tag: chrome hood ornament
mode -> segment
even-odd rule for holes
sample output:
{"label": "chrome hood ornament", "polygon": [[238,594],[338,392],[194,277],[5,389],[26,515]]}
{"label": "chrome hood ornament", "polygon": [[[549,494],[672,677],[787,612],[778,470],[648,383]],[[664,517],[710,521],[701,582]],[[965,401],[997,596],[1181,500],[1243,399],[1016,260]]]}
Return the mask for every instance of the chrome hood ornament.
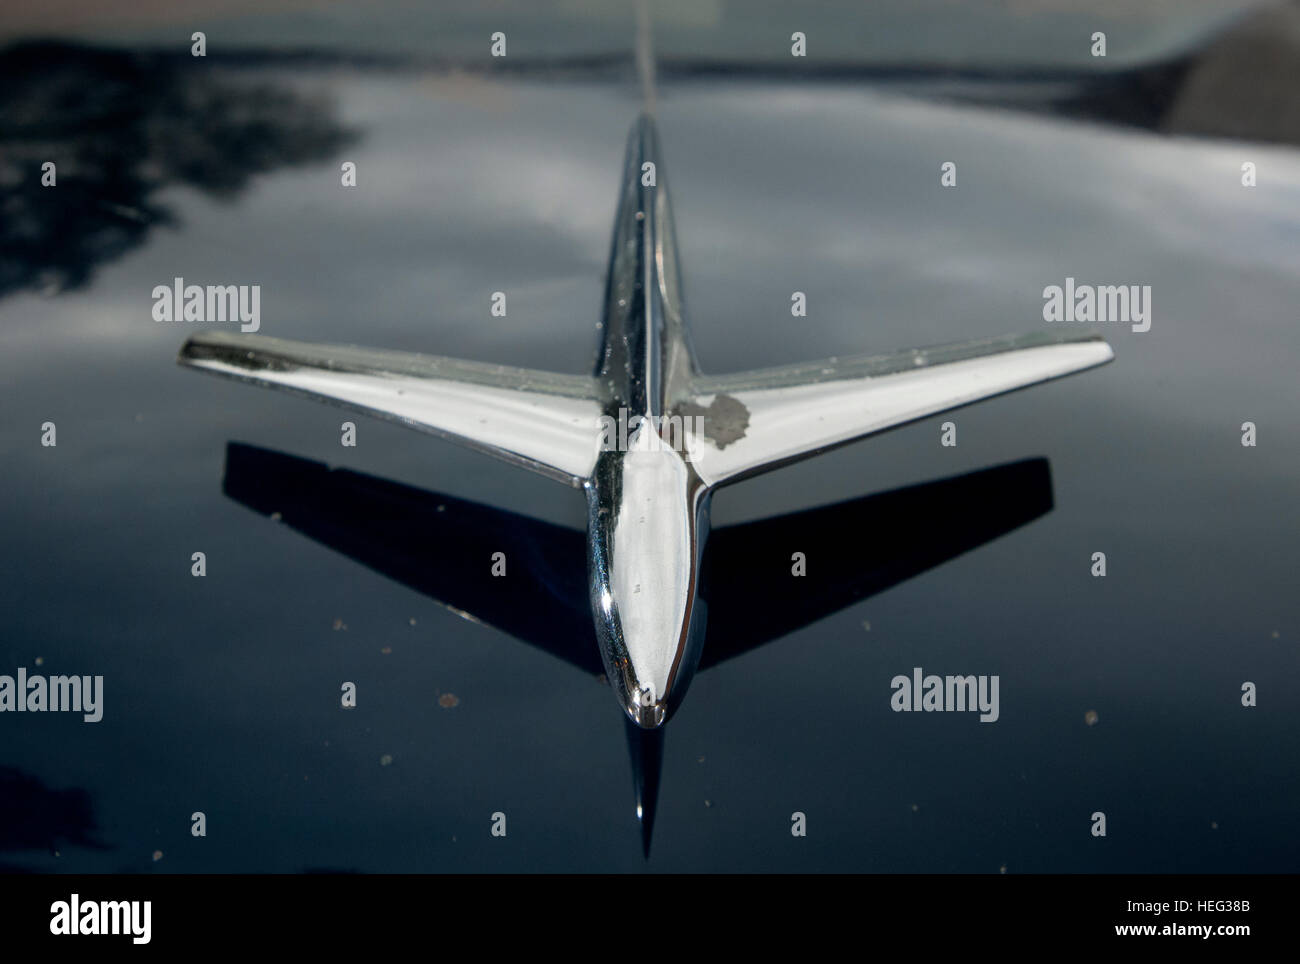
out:
{"label": "chrome hood ornament", "polygon": [[645,113],[631,127],[608,271],[601,349],[595,375],[580,377],[417,354],[295,342],[263,336],[208,333],[189,338],[180,351],[179,363],[212,373],[309,396],[454,440],[583,489],[588,505],[587,547],[590,603],[605,672],[628,719],[643,729],[659,728],[679,705],[703,652],[705,620],[700,584],[712,492],[718,487],[921,418],[1109,362],[1114,354],[1097,334],[1027,334],[878,356],[855,356],[713,377],[701,374],[690,346],[683,310],[672,215],[655,124]]}

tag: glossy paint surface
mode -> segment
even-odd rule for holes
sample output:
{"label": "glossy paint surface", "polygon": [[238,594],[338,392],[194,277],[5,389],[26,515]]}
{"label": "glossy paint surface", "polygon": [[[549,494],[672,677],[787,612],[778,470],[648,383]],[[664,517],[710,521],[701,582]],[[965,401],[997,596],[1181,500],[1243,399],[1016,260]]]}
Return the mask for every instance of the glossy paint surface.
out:
{"label": "glossy paint surface", "polygon": [[[669,152],[681,265],[702,367],[719,372],[1048,329],[1041,289],[1071,276],[1097,283],[1146,283],[1155,291],[1150,332],[1106,331],[1119,361],[1098,372],[963,410],[957,447],[939,446],[939,419],[929,419],[720,491],[713,504],[714,539],[744,523],[1042,456],[1050,465],[1051,509],[994,539],[709,669],[708,653],[663,751],[654,847],[647,865],[634,826],[623,737],[605,688],[587,668],[435,602],[223,493],[233,440],[428,492],[429,523],[453,527],[464,503],[498,507],[573,532],[588,521],[582,497],[542,478],[389,424],[359,419],[357,448],[341,448],[339,412],[190,375],[173,363],[192,326],[153,322],[150,291],[178,276],[197,282],[263,284],[262,335],[460,356],[482,362],[589,375],[626,127],[637,103],[627,82],[470,77],[268,63],[254,69],[217,66],[206,77],[209,104],[267,103],[264,90],[323,95],[316,114],[302,107],[281,160],[214,194],[201,172],[114,197],[127,210],[167,209],[171,223],[105,222],[134,245],[86,244],[84,284],[60,291],[39,271],[9,275],[0,305],[5,629],[0,671],[103,673],[104,720],[96,725],[56,714],[0,716],[0,864],[34,870],[1295,870],[1299,160],[1293,149],[1198,140],[897,96],[863,85],[661,78],[659,125]],[[831,526],[847,563],[869,567],[1024,499],[1024,480],[870,515],[876,534]],[[890,678],[913,671],[1001,675],[1002,717],[891,712]],[[798,544],[730,556],[739,594],[777,625],[799,600],[777,596]],[[582,545],[474,518],[464,551],[495,552],[494,540],[528,532],[520,571],[585,575]],[[64,240],[108,238],[92,204],[71,201],[60,224]],[[361,483],[346,496],[357,516],[399,546],[408,510],[362,516]],[[939,159],[956,159],[960,187],[947,197],[937,190]],[[232,131],[211,148],[232,159],[257,153]],[[1111,835],[1101,846],[1087,833],[1088,814],[1105,808]],[[1242,681],[1263,682],[1259,707],[1239,705]],[[1240,161],[1260,165],[1260,188],[1240,187]],[[490,294],[507,290],[506,318],[488,320]],[[509,813],[506,841],[489,836],[489,814]],[[1089,577],[1089,556],[1107,551],[1111,574]],[[100,134],[137,171],[137,147]],[[809,293],[806,319],[790,316],[790,292]],[[559,636],[579,633],[557,607],[548,623]],[[359,188],[342,190],[339,163],[353,160]],[[209,838],[189,836],[189,813],[203,810]],[[810,837],[794,840],[791,812],[809,814]],[[58,423],[58,447],[39,446],[41,422]],[[343,681],[358,684],[355,711],[339,708]],[[1260,445],[1240,446],[1241,422],[1259,425]],[[255,477],[253,489],[290,499],[291,489]],[[346,147],[315,136],[336,127],[353,133]],[[192,552],[209,558],[206,579],[190,575]]]}

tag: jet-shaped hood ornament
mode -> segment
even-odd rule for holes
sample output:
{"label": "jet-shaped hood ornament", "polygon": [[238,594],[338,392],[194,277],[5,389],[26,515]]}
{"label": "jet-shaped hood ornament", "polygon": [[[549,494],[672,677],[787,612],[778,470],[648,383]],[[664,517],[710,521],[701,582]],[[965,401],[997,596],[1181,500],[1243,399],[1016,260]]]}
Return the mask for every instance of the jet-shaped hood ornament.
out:
{"label": "jet-shaped hood ornament", "polygon": [[656,125],[645,113],[632,126],[626,153],[602,318],[603,342],[594,375],[581,377],[418,354],[294,342],[264,336],[211,333],[193,337],[180,349],[180,364],[321,399],[463,443],[583,489],[588,506],[587,555],[590,606],[605,673],[627,717],[640,728],[659,728],[679,705],[703,652],[705,621],[700,585],[712,493],[717,487],[930,415],[1105,363],[1114,355],[1097,334],[1030,334],[878,356],[841,357],[783,367],[712,377],[700,372],[690,345],[684,318],[672,217]]}

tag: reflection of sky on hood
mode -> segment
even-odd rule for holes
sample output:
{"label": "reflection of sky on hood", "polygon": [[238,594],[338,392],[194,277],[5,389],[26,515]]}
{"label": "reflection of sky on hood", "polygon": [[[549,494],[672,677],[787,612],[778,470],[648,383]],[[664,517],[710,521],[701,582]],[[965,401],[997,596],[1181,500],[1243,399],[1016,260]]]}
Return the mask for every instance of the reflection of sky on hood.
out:
{"label": "reflection of sky on hood", "polygon": [[[1155,305],[1149,334],[1103,325],[1118,355],[1111,367],[959,412],[959,448],[940,449],[937,418],[746,483],[716,497],[715,526],[1042,454],[1051,459],[1057,509],[1032,525],[699,678],[668,732],[653,868],[909,870],[1295,870],[1291,809],[1296,793],[1296,450],[1297,153],[1252,145],[1172,139],[1003,113],[928,105],[836,86],[667,86],[660,121],[696,350],[713,372],[1042,328],[1042,287],[1065,282],[1151,284]],[[488,628],[474,625],[221,497],[223,445],[235,438],[579,526],[582,503],[571,491],[455,447],[360,417],[358,449],[337,446],[339,411],[178,370],[172,363],[187,326],[153,323],[149,290],[179,274],[194,283],[261,283],[263,335],[416,350],[580,373],[591,363],[624,136],[637,106],[629,90],[326,73],[307,82],[329,87],[362,140],[326,164],[265,175],[226,205],[182,189],[164,194],[180,219],[73,293],[0,301],[3,453],[15,486],[0,521],[7,558],[0,599],[10,616],[0,666],[107,674],[105,723],[9,718],[4,763],[92,793],[111,852],[18,857],[43,869],[143,868],[157,846],[171,871],[353,866],[371,870],[634,869],[640,865],[619,713],[606,688]],[[888,679],[917,665],[938,673],[1001,673],[1001,721],[889,713]],[[335,708],[340,679],[359,680],[361,706],[350,716]],[[1092,810],[1106,809],[1112,836],[1099,848],[1086,831]],[[508,844],[487,836],[489,813],[510,813]],[[1261,708],[1239,708],[1241,680],[1261,682]],[[212,838],[191,841],[187,816],[205,808]],[[36,447],[36,425],[59,422],[58,450]],[[789,813],[809,812],[810,838],[791,843]],[[1112,576],[1089,580],[1087,557],[1107,550]],[[207,581],[188,577],[193,548],[209,552]],[[358,162],[359,188],[338,186],[342,159]],[[958,163],[958,189],[938,188],[941,161]],[[1258,422],[1260,448],[1241,449],[1238,425]],[[488,318],[491,291],[508,291],[508,317]],[[788,315],[794,289],[809,293],[809,318]],[[1259,188],[1240,187],[1241,161],[1259,164]],[[461,697],[455,711],[437,708],[435,689]]]}
{"label": "reflection of sky on hood", "polygon": [[[1120,66],[1166,56],[1190,47],[1243,11],[1266,5],[1262,0],[887,0],[789,3],[785,0],[653,0],[655,44],[661,56],[788,66],[791,33],[799,30],[807,36],[809,61],[869,64],[918,62],[972,65]],[[131,44],[187,44],[191,30],[205,30],[212,48],[308,48],[356,54],[462,59],[486,55],[492,32],[506,32],[509,55],[525,59],[579,57],[598,52],[630,52],[635,21],[632,0],[502,0],[481,4],[376,0],[329,1],[170,0],[165,4],[139,3],[133,11],[109,10],[85,0],[49,0],[39,8],[8,15],[0,24],[0,38],[11,30]],[[1100,65],[1089,54],[1089,37],[1098,29],[1108,34],[1108,58]]]}

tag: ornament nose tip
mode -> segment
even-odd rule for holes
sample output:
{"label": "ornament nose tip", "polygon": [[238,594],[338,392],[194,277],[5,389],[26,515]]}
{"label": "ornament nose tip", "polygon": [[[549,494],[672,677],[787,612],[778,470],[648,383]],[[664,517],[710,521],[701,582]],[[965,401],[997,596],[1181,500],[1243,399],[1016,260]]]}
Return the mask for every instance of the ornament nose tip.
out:
{"label": "ornament nose tip", "polygon": [[665,701],[661,699],[655,699],[653,692],[647,687],[633,694],[626,709],[627,713],[634,723],[644,729],[655,729],[662,725],[666,717],[666,710]]}

